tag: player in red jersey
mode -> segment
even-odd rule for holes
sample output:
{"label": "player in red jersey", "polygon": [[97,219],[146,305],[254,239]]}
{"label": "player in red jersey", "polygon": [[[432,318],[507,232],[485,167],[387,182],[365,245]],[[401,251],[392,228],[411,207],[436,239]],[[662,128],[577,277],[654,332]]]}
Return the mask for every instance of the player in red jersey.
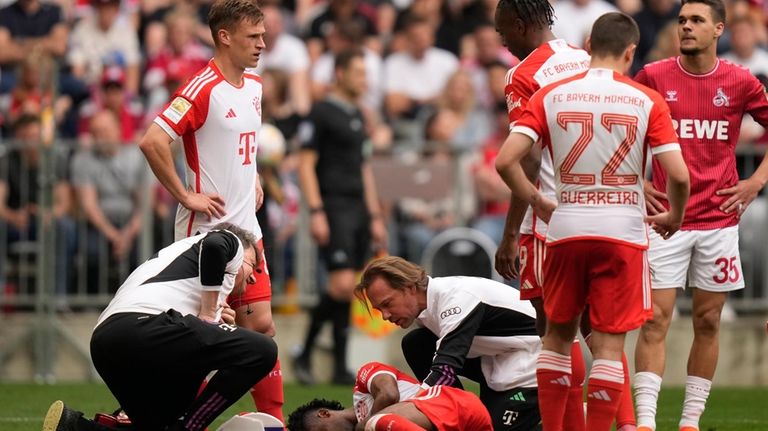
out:
{"label": "player in red jersey", "polygon": [[[738,138],[743,115],[748,113],[763,126],[768,126],[768,106],[762,85],[748,70],[715,57],[717,41],[724,31],[725,9],[721,0],[687,0],[679,13],[678,33],[682,55],[645,66],[634,79],[662,93],[669,105],[684,157],[691,173],[691,193],[681,231],[669,242],[652,235],[649,256],[652,272],[654,316],[641,330],[636,347],[636,372],[634,379],[639,429],[654,430],[657,399],[665,366],[665,341],[678,289],[693,287],[693,321],[694,337],[688,360],[686,394],[679,426],[681,430],[696,430],[708,396],[718,357],[718,338],[720,315],[728,292],[744,287],[738,245],[738,219],[768,180],[768,158],[764,158],[757,170],[749,179],[739,181],[734,151]],[[663,192],[667,179],[655,163],[653,167],[653,185],[646,184],[646,195],[651,214],[663,210],[667,205]]]}
{"label": "player in red jersey", "polygon": [[[530,1],[532,14],[521,11],[526,2],[515,0],[501,0],[497,8],[496,26],[506,45],[514,55],[523,60],[507,73],[505,91],[510,125],[520,118],[531,96],[542,87],[579,73],[589,68],[589,56],[586,51],[569,46],[563,39],[556,39],[550,28],[553,20],[548,1]],[[504,235],[496,253],[496,270],[507,279],[520,277],[520,298],[530,300],[537,312],[537,328],[543,337],[546,324],[546,316],[543,310],[541,281],[545,256],[545,238],[548,224],[536,217],[525,202],[513,197],[507,216]],[[567,428],[573,431],[584,430],[583,417],[578,416],[583,410],[583,387],[585,368],[580,343],[575,339],[572,348],[572,391],[568,401],[567,416],[572,422],[567,424]],[[526,173],[532,181],[538,180],[537,184],[544,195],[554,200],[554,175],[551,158],[534,149],[524,162]],[[618,431],[634,431],[635,421],[625,354],[622,358],[627,378],[624,399],[617,412],[616,422]],[[589,340],[588,319],[585,319],[583,334]],[[515,259],[519,256],[520,266],[519,274],[515,264]],[[527,25],[521,26],[516,23],[518,19]]]}
{"label": "player in red jersey", "polygon": [[345,409],[338,401],[316,399],[299,407],[289,416],[288,427],[290,431],[351,431],[355,429],[398,431],[418,430],[457,431],[492,431],[491,420],[487,410],[474,394],[460,389],[439,385],[424,390],[415,378],[391,366],[376,362],[371,362],[362,366],[358,371],[353,393],[353,407]]}
{"label": "player in red jersey", "polygon": [[[564,429],[563,415],[570,390],[571,370],[570,348],[578,327],[579,317],[588,302],[594,360],[588,383],[587,429],[593,431],[610,430],[623,390],[624,374],[621,360],[626,332],[638,327],[651,316],[649,276],[645,251],[648,242],[642,181],[647,151],[651,152],[669,176],[670,211],[647,218],[664,238],[669,237],[679,228],[688,194],[688,175],[669,116],[669,109],[659,94],[622,75],[631,66],[639,35],[637,24],[625,14],[609,13],[596,20],[591,35],[592,64],[589,71],[546,87],[532,97],[524,114],[516,123],[497,160],[497,169],[517,197],[526,200],[543,220],[552,222],[547,231],[547,255],[543,274],[547,281],[544,305],[548,319],[543,349],[537,362],[537,376],[544,431],[560,431]],[[557,187],[557,204],[545,197],[525,176],[519,161],[540,138],[546,152],[552,157]]]}
{"label": "player in red jersey", "polygon": [[[264,48],[265,30],[262,13],[254,0],[217,0],[212,4],[208,19],[215,45],[214,57],[208,64],[177,90],[171,101],[150,126],[140,145],[154,174],[180,204],[176,216],[176,240],[210,230],[213,225],[226,221],[253,232],[259,241],[257,247],[261,257],[258,267],[254,268],[245,293],[228,297],[229,305],[236,311],[237,325],[272,336],[275,332],[270,306],[271,287],[263,252],[262,235],[255,213],[263,202],[263,193],[256,167],[257,136],[261,125],[261,105],[262,89],[261,78],[246,69],[255,67]],[[282,420],[283,387],[279,360],[274,369],[250,391],[258,409]],[[186,186],[176,173],[169,144],[179,137],[183,141],[186,163]]]}

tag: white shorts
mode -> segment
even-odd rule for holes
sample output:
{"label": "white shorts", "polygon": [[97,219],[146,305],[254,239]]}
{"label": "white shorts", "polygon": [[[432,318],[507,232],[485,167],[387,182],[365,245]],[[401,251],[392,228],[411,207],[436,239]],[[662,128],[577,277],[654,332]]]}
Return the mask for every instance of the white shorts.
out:
{"label": "white shorts", "polygon": [[678,231],[669,240],[664,240],[655,231],[650,230],[650,246],[648,252],[653,289],[684,288],[688,286],[715,292],[726,292],[745,288],[738,245],[739,241],[738,225],[721,229],[690,231]]}

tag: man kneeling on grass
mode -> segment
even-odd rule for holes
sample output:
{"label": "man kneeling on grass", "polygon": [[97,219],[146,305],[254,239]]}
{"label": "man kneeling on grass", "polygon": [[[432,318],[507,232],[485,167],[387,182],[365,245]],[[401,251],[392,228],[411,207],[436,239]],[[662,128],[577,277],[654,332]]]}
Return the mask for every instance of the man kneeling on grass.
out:
{"label": "man kneeling on grass", "polygon": [[493,429],[489,413],[477,397],[472,393],[456,388],[438,385],[424,389],[416,379],[393,367],[376,362],[371,362],[362,366],[358,371],[353,393],[353,407],[345,409],[338,401],[315,399],[291,413],[288,420],[288,430],[293,431],[351,431],[355,430],[376,431],[384,430],[391,431],[431,430],[440,431],[489,431]]}
{"label": "man kneeling on grass", "polygon": [[[235,313],[224,301],[231,292],[241,292],[247,283],[253,282],[252,270],[257,264],[256,241],[251,233],[228,223],[222,223],[209,232],[180,240],[163,249],[136,269],[123,284],[99,319],[91,339],[90,349],[94,366],[132,422],[132,429],[146,431],[201,431],[273,369],[277,357],[277,348],[271,337],[234,326]],[[50,406],[43,425],[43,431],[104,431],[114,429],[102,423],[83,418],[83,413],[67,408],[61,400]],[[212,370],[217,370],[199,396],[198,391],[204,379]]]}

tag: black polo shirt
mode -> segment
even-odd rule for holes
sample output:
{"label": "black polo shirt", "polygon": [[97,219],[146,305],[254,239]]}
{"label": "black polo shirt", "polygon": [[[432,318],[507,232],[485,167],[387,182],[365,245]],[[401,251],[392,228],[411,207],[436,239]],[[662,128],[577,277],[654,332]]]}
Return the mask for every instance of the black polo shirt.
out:
{"label": "black polo shirt", "polygon": [[370,147],[362,113],[357,107],[331,94],[323,100],[314,104],[307,121],[302,124],[299,132],[302,148],[316,151],[318,155],[316,169],[321,195],[325,198],[330,196],[363,198],[362,164],[367,157]]}
{"label": "black polo shirt", "polygon": [[0,27],[6,28],[14,39],[35,38],[46,36],[51,33],[54,26],[63,22],[63,18],[61,10],[58,5],[47,3],[41,3],[39,8],[36,12],[29,14],[23,10],[18,1],[4,8],[0,9]]}

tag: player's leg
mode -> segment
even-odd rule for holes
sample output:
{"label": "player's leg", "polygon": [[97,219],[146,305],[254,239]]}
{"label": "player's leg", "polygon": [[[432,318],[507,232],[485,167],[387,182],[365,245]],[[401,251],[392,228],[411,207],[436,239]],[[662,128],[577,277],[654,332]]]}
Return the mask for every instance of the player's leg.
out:
{"label": "player's leg", "polygon": [[[480,399],[490,415],[493,429],[497,431],[532,431],[541,430],[541,415],[537,388],[515,388],[500,392],[491,390],[482,380],[480,386]],[[566,425],[563,429],[571,431]]]}
{"label": "player's leg", "polygon": [[[456,388],[439,385],[424,390],[417,396],[406,401],[386,407],[379,412],[384,414],[391,413],[404,418],[424,429],[429,430],[433,429],[451,431],[455,430],[490,431],[494,429],[499,430],[508,428],[494,428],[487,406],[473,393]],[[534,428],[527,428],[526,431],[534,431]]]}
{"label": "player's leg", "polygon": [[591,279],[589,289],[590,307],[589,311],[592,334],[590,342],[594,359],[590,372],[587,393],[587,429],[591,431],[610,430],[620,404],[625,380],[624,366],[621,361],[624,350],[625,333],[637,328],[652,317],[650,277],[646,252],[633,246],[594,241],[589,258],[589,275]]}
{"label": "player's leg", "polygon": [[703,413],[715,371],[719,352],[719,333],[720,317],[728,292],[744,288],[738,245],[738,225],[733,227],[707,231],[696,231],[697,239],[697,247],[692,257],[691,284],[694,288],[693,293],[693,319],[694,338],[688,360],[687,370],[686,393],[680,423],[680,429],[691,430],[698,430],[699,419]]}
{"label": "player's leg", "polygon": [[674,310],[677,291],[686,285],[686,279],[695,241],[695,237],[688,231],[679,231],[666,241],[653,231],[649,232],[650,243],[648,257],[650,266],[653,308],[653,318],[641,326],[635,348],[635,364],[634,387],[638,430],[653,431],[656,427],[655,419],[659,394],[666,361],[666,337]]}
{"label": "player's leg", "polygon": [[333,342],[333,359],[334,365],[332,379],[333,384],[352,385],[355,381],[355,376],[347,369],[347,355],[348,337],[350,324],[351,302],[355,285],[357,280],[355,270],[350,268],[344,268],[331,271],[328,279],[329,283],[328,292],[334,300],[334,310],[331,317]]}
{"label": "player's leg", "polygon": [[544,298],[545,311],[548,318],[546,333],[543,338],[543,347],[537,362],[537,374],[539,405],[544,431],[563,431],[565,419],[566,405],[571,392],[572,382],[572,368],[571,357],[572,345],[578,329],[579,317],[586,304],[587,290],[584,274],[586,269],[588,251],[582,241],[575,241],[547,248],[547,257],[544,263],[544,278],[547,282]]}
{"label": "player's leg", "polygon": [[[263,243],[259,240],[257,247],[261,255],[259,264],[253,271],[253,276],[255,283],[247,285],[245,293],[241,295],[230,295],[229,300],[236,312],[236,321],[238,326],[273,337],[275,333],[275,327],[272,315],[271,304],[271,286],[266,259],[263,249]],[[283,421],[282,407],[284,403],[284,397],[281,365],[278,359],[272,370],[251,388],[250,392],[257,410],[271,415]]]}
{"label": "player's leg", "polygon": [[[618,407],[615,420],[617,431],[634,431],[636,428],[636,424],[634,408],[627,357],[625,352],[622,352],[622,364],[624,372],[624,383],[622,393],[622,398]],[[588,311],[588,307],[582,315],[580,329],[583,337],[587,346],[591,350],[590,344],[591,342],[591,325]],[[572,357],[576,355],[572,354]]]}

